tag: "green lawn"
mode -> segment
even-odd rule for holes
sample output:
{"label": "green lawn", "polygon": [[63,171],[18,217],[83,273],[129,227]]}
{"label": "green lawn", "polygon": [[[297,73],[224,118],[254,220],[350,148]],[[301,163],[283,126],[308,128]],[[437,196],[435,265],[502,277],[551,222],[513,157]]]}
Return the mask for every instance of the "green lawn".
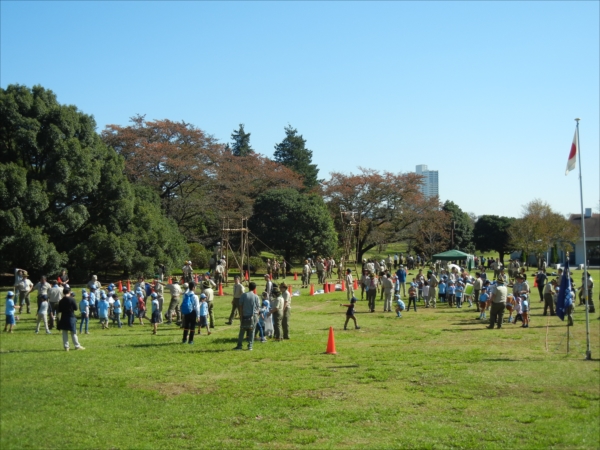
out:
{"label": "green lawn", "polygon": [[[501,330],[487,330],[472,309],[422,308],[399,319],[392,313],[383,314],[380,301],[375,314],[366,313],[366,301],[357,306],[360,330],[343,331],[345,292],[310,297],[306,293],[293,299],[291,341],[256,343],[254,351],[233,352],[239,328],[224,325],[230,306],[230,295],[216,300],[217,327],[211,336],[198,336],[194,345],[181,345],[181,331],[174,326],[161,326],[158,336],[151,336],[150,326],[102,330],[94,319],[90,335],[79,336],[87,350],[64,352],[59,334],[34,334],[33,316],[24,315],[13,334],[0,334],[0,449],[44,448],[61,449],[107,448],[420,448],[598,448],[600,444],[600,322],[594,313],[591,323],[593,361],[585,361],[585,314],[581,308],[576,309],[570,355],[566,355],[566,326],[555,317],[543,317],[535,292],[530,329],[508,324]],[[329,326],[334,327],[338,355],[325,355]]]}

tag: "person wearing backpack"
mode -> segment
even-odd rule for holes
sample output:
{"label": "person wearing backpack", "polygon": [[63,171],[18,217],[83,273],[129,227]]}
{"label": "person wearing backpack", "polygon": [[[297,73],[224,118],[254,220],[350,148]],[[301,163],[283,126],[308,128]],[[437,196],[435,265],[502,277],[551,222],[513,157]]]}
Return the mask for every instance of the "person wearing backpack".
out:
{"label": "person wearing backpack", "polygon": [[183,334],[182,344],[183,343],[193,344],[197,319],[200,311],[199,299],[195,292],[194,293],[196,285],[193,281],[188,284],[188,288],[183,297],[181,307]]}

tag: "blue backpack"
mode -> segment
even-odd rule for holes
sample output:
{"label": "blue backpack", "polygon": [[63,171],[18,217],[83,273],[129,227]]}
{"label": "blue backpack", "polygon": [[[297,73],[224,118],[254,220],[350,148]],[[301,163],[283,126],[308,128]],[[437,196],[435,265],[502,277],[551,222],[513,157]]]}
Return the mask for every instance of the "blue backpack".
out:
{"label": "blue backpack", "polygon": [[185,293],[182,303],[181,308],[181,313],[185,315],[191,313],[193,309],[193,295],[195,295],[191,292],[189,291]]}

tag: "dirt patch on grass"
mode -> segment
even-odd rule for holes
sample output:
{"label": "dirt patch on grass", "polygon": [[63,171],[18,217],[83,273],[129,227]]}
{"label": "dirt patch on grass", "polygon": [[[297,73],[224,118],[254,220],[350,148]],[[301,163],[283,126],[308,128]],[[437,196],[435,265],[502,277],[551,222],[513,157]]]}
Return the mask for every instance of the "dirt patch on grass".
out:
{"label": "dirt patch on grass", "polygon": [[218,386],[203,385],[190,382],[165,382],[161,383],[156,383],[149,386],[145,386],[144,389],[154,391],[166,397],[175,397],[183,394],[200,395],[210,394],[215,392],[218,390]]}

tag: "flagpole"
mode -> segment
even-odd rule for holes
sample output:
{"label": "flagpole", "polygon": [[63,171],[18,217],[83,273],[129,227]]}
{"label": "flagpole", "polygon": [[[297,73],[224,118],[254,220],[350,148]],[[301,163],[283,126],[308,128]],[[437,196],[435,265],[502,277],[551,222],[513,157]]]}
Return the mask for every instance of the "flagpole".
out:
{"label": "flagpole", "polygon": [[579,135],[579,123],[580,119],[576,117],[577,149],[579,156],[578,160],[579,166],[580,201],[581,211],[581,221],[583,244],[584,266],[584,280],[582,288],[584,289],[583,296],[585,301],[586,321],[586,360],[591,360],[590,336],[589,327],[589,306],[590,300],[588,297],[589,292],[588,289],[588,277],[587,256],[584,212],[583,201],[582,179],[581,162],[581,149]]}

